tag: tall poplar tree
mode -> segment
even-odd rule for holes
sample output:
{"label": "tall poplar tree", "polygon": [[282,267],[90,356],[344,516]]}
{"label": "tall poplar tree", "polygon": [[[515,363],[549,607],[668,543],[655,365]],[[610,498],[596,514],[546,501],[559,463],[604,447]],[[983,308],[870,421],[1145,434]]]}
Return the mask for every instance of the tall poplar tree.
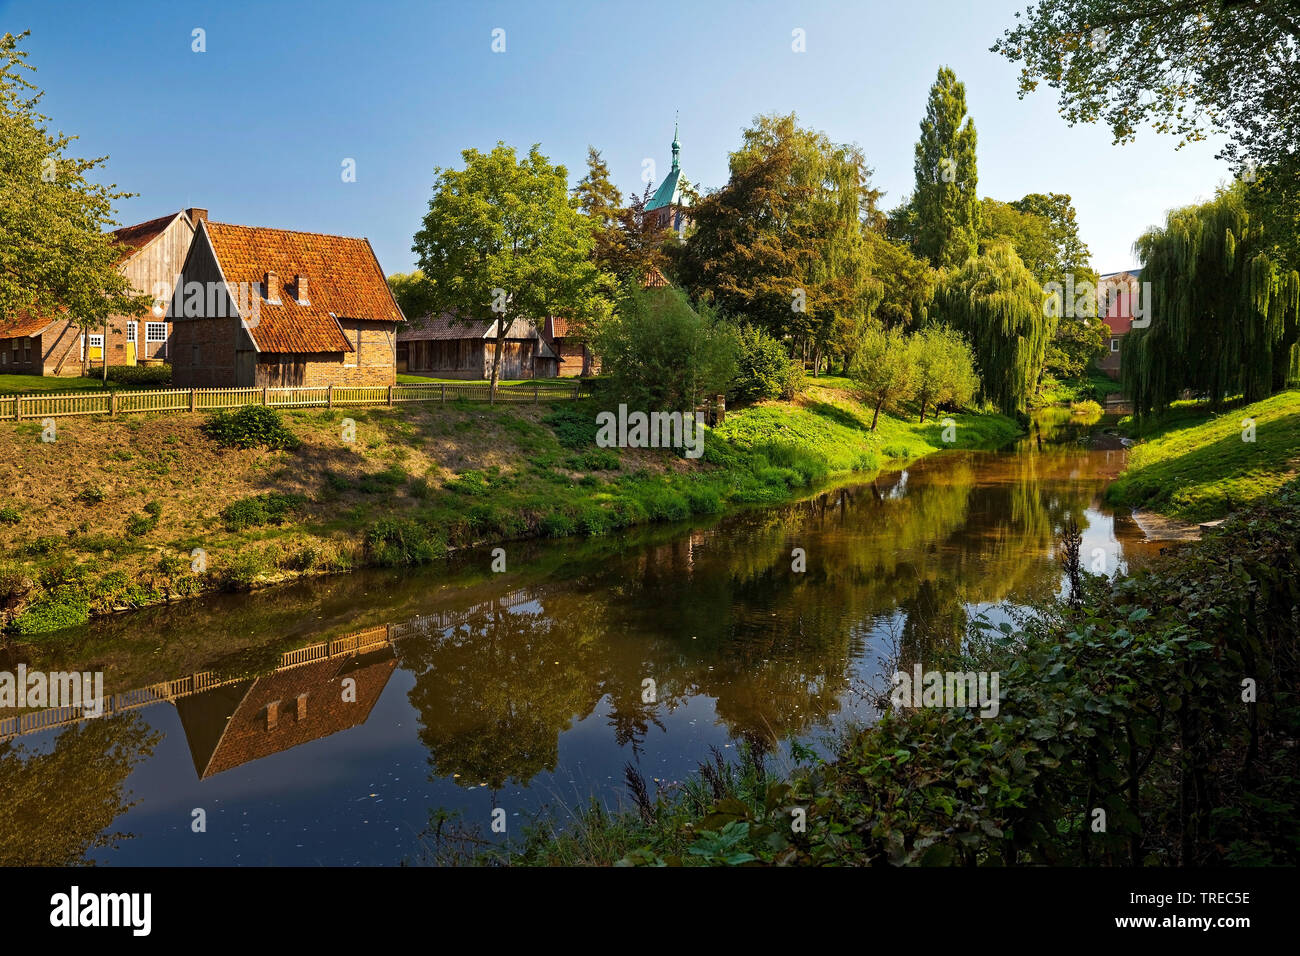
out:
{"label": "tall poplar tree", "polygon": [[920,125],[921,134],[915,148],[915,187],[912,198],[915,251],[938,268],[957,268],[977,252],[980,229],[980,204],[977,193],[976,132],[972,117],[967,116],[965,88],[950,68],[941,67],[928,99],[926,114]]}

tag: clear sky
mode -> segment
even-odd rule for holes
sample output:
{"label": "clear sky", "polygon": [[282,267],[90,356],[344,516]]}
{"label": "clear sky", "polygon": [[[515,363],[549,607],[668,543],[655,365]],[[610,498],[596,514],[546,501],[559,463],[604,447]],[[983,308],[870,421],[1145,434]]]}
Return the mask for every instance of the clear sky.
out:
{"label": "clear sky", "polygon": [[[1027,0],[918,0],[811,2],[757,0],[670,2],[335,0],[293,2],[0,0],[0,31],[32,30],[27,47],[55,127],[79,136],[77,154],[110,156],[106,180],[139,194],[118,209],[125,224],[188,206],[207,207],[213,220],[369,237],[387,273],[412,268],[411,239],[426,209],[436,166],[458,165],[463,148],[489,149],[498,139],[525,151],[533,142],[580,179],[588,143],[602,150],[621,189],[640,192],[644,159],[652,159],[660,179],[668,168],[675,110],[680,112],[683,171],[702,188],[721,186],[742,128],[758,113],[795,111],[804,123],[863,146],[889,209],[911,188],[913,151],[929,88],[940,65],[949,65],[966,85],[968,106],[978,128],[979,193],[1010,201],[1032,191],[1071,193],[1095,268],[1104,273],[1131,266],[1133,240],[1170,208],[1207,198],[1230,174],[1211,141],[1174,150],[1174,140],[1143,129],[1136,144],[1113,147],[1106,128],[1065,124],[1048,89],[1017,99],[1017,67],[987,50]],[[206,53],[192,52],[194,29],[205,30]],[[344,182],[341,173],[345,159],[355,160],[356,182]],[[804,30],[806,53],[791,50],[794,30]],[[493,30],[504,29],[505,52],[493,52]]]}

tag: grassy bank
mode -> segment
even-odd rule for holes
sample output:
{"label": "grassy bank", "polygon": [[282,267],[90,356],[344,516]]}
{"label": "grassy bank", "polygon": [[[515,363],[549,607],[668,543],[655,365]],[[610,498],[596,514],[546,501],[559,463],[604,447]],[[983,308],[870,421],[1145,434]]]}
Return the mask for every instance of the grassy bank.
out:
{"label": "grassy bank", "polygon": [[742,744],[738,763],[716,755],[688,780],[657,791],[629,764],[627,805],[615,811],[594,804],[561,821],[539,818],[511,846],[488,849],[439,813],[431,821],[428,857],[438,862],[532,865],[1294,865],[1300,861],[1300,820],[1295,802],[1300,775],[1300,663],[1295,606],[1300,600],[1300,483],[1292,483],[1271,500],[1233,517],[1208,538],[1127,578],[1083,577],[1077,603],[1051,602],[1023,628],[975,626],[961,652],[946,660],[899,661],[899,669],[999,672],[1000,711],[984,719],[968,707],[911,707],[885,711],[876,725],[847,733],[829,761],[795,744],[792,767],[782,769],[761,749]]}
{"label": "grassy bank", "polygon": [[[1145,439],[1131,450],[1126,470],[1108,490],[1107,497],[1112,503],[1153,510],[1188,521],[1203,521],[1222,517],[1235,508],[1251,504],[1273,494],[1300,470],[1300,391],[1294,390],[1217,414],[1200,403],[1178,403],[1159,418],[1138,424],[1127,418],[1119,426]],[[1246,419],[1254,422],[1253,435],[1243,423]]]}
{"label": "grassy bank", "polygon": [[302,410],[283,414],[294,448],[225,447],[208,433],[203,415],[60,419],[55,442],[43,442],[39,422],[0,423],[0,444],[13,451],[0,465],[0,616],[7,631],[35,636],[81,623],[92,616],[222,589],[235,590],[358,567],[427,563],[454,549],[533,537],[604,534],[628,526],[719,512],[731,505],[781,501],[814,483],[943,448],[1001,444],[1018,434],[1014,422],[1000,416],[952,415],[952,443],[944,443],[942,422],[915,423],[886,417],[873,435],[866,410],[841,389],[818,387],[796,403],[767,404],[731,412],[723,425],[707,434],[701,459],[687,459],[667,450],[597,448],[594,404],[482,406],[459,403],[394,409]]}

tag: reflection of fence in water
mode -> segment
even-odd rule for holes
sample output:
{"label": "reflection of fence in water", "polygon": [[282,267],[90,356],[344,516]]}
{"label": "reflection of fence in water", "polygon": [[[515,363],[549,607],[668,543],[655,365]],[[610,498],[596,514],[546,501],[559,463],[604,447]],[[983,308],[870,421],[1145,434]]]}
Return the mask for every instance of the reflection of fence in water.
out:
{"label": "reflection of fence in water", "polygon": [[[302,665],[336,657],[361,655],[413,636],[428,636],[466,623],[494,608],[511,608],[540,598],[541,591],[532,587],[511,592],[495,600],[474,605],[463,611],[436,612],[417,616],[401,623],[377,626],[284,653],[273,674]],[[246,680],[257,675],[245,674],[227,678],[209,672],[201,672],[109,696],[104,699],[102,711],[98,715],[84,713],[85,708],[72,706],[51,708],[0,719],[0,741],[53,728],[68,726],[101,716],[106,717],[162,702],[173,701]]]}

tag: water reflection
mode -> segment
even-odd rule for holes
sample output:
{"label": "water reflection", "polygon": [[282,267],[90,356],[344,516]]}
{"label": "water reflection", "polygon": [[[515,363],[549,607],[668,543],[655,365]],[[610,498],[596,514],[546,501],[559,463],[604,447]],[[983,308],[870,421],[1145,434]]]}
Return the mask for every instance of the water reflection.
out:
{"label": "water reflection", "polygon": [[[1061,582],[1052,542],[1068,517],[1085,529],[1085,555],[1097,548],[1109,571],[1149,550],[1132,521],[1114,520],[1098,503],[1098,494],[1123,463],[1122,452],[1091,452],[1071,440],[1069,420],[1059,423],[1040,454],[1033,434],[1014,452],[947,452],[869,481],[833,488],[786,507],[748,510],[702,526],[650,529],[615,539],[511,545],[511,574],[489,574],[486,554],[465,555],[443,568],[412,574],[365,572],[252,595],[223,596],[101,622],[20,654],[30,668],[104,669],[111,694],[201,671],[223,675],[224,684],[118,717],[0,744],[0,838],[9,862],[94,858],[132,862],[196,862],[195,851],[172,839],[178,806],[217,796],[254,822],[242,824],[283,862],[395,862],[404,856],[429,806],[534,805],[564,788],[570,801],[618,790],[622,764],[633,758],[666,777],[687,772],[715,745],[742,736],[772,744],[818,734],[871,713],[851,686],[876,674],[891,651],[905,667],[935,659],[958,645],[971,615],[1003,601],[1023,602],[1056,592]],[[416,618],[382,649],[276,670],[273,664],[292,649],[342,633]],[[72,834],[41,833],[49,809],[40,794],[65,794],[86,767],[100,783],[78,788],[82,807]],[[202,862],[249,862],[243,829],[204,843]],[[114,826],[138,832],[110,853],[102,836]],[[391,838],[376,842],[370,817],[393,824]],[[795,548],[806,553],[806,571],[793,570]]]}

